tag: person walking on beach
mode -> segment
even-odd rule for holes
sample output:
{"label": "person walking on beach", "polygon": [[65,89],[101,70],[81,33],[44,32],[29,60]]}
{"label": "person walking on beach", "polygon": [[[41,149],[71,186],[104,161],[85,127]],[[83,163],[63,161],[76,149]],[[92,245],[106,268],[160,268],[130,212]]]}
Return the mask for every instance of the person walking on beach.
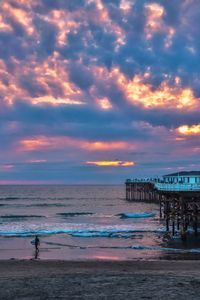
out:
{"label": "person walking on beach", "polygon": [[38,253],[39,249],[40,241],[37,235],[35,237],[35,249]]}

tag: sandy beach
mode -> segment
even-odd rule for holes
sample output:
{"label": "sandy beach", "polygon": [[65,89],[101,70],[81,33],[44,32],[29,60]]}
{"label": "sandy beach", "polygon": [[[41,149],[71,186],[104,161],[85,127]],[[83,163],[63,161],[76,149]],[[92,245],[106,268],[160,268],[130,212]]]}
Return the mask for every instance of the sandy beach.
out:
{"label": "sandy beach", "polygon": [[5,261],[0,261],[0,298],[3,299],[180,299],[200,299],[200,261],[97,261],[76,261],[73,262],[65,261],[15,260]]}

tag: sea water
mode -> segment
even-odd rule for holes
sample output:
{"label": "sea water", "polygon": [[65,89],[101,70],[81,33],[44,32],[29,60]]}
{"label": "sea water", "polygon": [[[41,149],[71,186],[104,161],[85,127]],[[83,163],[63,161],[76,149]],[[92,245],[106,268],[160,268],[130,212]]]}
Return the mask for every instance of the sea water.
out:
{"label": "sea water", "polygon": [[199,253],[198,244],[193,247],[184,245],[179,241],[175,243],[169,243],[164,239],[165,227],[159,217],[159,204],[154,203],[136,202],[129,202],[125,200],[125,187],[122,185],[105,186],[101,185],[93,186],[76,186],[53,185],[51,186],[0,186],[0,259],[30,259],[35,257],[33,241],[36,234],[40,240],[40,249],[38,258],[43,259],[88,260],[106,259],[113,260],[150,259],[166,258],[168,254],[177,256],[177,252],[185,255],[189,253]]}

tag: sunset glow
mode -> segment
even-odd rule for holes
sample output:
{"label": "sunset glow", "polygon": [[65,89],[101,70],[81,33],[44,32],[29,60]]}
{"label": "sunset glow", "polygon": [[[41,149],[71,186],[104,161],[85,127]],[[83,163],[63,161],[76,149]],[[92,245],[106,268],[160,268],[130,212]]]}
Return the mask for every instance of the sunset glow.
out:
{"label": "sunset glow", "polygon": [[190,126],[186,125],[181,126],[178,128],[178,132],[183,135],[200,135],[200,124],[196,124],[198,125],[194,125]]}
{"label": "sunset glow", "polygon": [[135,164],[134,162],[124,161],[95,161],[91,162],[93,161],[89,161],[85,163],[89,165],[103,166],[110,167],[110,166],[115,167],[127,167],[134,166]]}
{"label": "sunset glow", "polygon": [[33,159],[26,162],[31,163],[44,163],[48,161],[44,159],[43,159]]}
{"label": "sunset glow", "polygon": [[0,159],[0,181],[4,182],[27,181],[33,182],[44,181],[74,183],[124,182],[125,178],[162,175],[167,170],[175,171],[180,167],[197,170],[199,165],[200,109],[200,94],[199,35],[200,3],[185,0],[181,1],[101,0],[67,1],[27,0],[2,0],[0,7],[0,137],[1,144]]}
{"label": "sunset glow", "polygon": [[179,85],[179,78],[176,77],[175,84],[172,88],[168,85],[167,81],[163,81],[157,89],[152,89],[151,85],[144,83],[145,75],[143,76],[137,75],[130,80],[124,77],[124,75],[120,74],[119,70],[116,69],[112,72],[117,75],[117,82],[124,93],[127,97],[127,100],[136,105],[143,105],[146,109],[155,108],[182,109],[186,108],[193,110],[199,106],[199,99],[194,97],[193,91],[187,88],[183,90]]}
{"label": "sunset glow", "polygon": [[58,137],[54,137],[38,136],[39,137],[34,137],[29,139],[25,139],[20,141],[20,146],[21,151],[36,151],[40,149],[59,149],[65,147],[71,147],[80,148],[84,149],[88,151],[108,151],[120,149],[125,149],[130,146],[127,142],[119,141],[114,142],[98,141],[88,141],[80,139],[75,139],[70,137],[62,136]]}
{"label": "sunset glow", "polygon": [[104,97],[105,98],[98,99],[98,103],[101,108],[105,110],[108,110],[112,108],[112,105],[108,98]]}
{"label": "sunset glow", "polygon": [[124,142],[104,142],[98,141],[96,142],[89,142],[83,143],[82,147],[87,149],[89,150],[106,151],[118,149],[124,149],[129,146],[128,143]]}

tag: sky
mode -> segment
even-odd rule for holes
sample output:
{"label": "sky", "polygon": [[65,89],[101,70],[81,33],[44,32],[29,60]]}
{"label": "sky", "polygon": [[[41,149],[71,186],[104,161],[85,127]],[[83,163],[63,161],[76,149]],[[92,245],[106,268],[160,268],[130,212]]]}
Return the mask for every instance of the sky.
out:
{"label": "sky", "polygon": [[149,1],[141,0],[0,0],[0,180],[0,184],[45,183],[84,184],[124,183],[126,178],[154,177],[180,170],[200,170],[200,5],[200,0]]}

